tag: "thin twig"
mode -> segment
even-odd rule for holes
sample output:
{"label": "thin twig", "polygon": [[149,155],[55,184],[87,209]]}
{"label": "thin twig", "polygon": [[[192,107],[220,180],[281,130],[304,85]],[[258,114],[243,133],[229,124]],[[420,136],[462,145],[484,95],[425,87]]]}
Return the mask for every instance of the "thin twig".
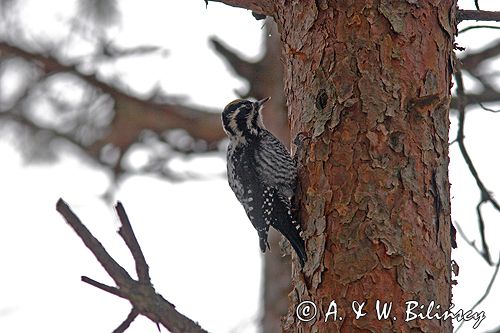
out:
{"label": "thin twig", "polygon": [[481,108],[486,111],[494,113],[500,113],[500,110],[497,110],[489,108],[483,105],[483,103],[478,103]]}
{"label": "thin twig", "polygon": [[205,0],[205,3],[208,9],[208,2],[218,2],[226,4],[226,5],[250,10],[254,12],[268,16],[272,16],[275,9],[271,1],[263,0],[255,0],[251,1],[245,0]]}
{"label": "thin twig", "polygon": [[[485,291],[483,294],[470,309],[471,310],[468,311],[473,312],[475,308],[481,304],[486,298],[489,294],[498,274],[500,267],[500,256],[499,254],[499,258],[495,266],[495,269],[493,274]],[[455,331],[454,333],[457,333],[460,329],[464,323],[466,321],[462,321]]]}
{"label": "thin twig", "polygon": [[131,253],[133,257],[136,264],[136,272],[137,272],[139,281],[143,283],[150,283],[149,267],[148,266],[143,253],[132,229],[130,222],[121,202],[118,202],[115,208],[121,222],[122,226],[120,227],[118,232],[125,242]]}
{"label": "thin twig", "polygon": [[483,256],[486,261],[491,265],[492,263],[488,244],[487,243],[485,236],[485,225],[481,210],[481,206],[485,201],[481,200],[476,206],[476,210],[478,218],[478,224],[483,250]]}
{"label": "thin twig", "polygon": [[485,28],[492,29],[500,29],[500,27],[498,26],[480,25],[476,25],[474,26],[470,26],[465,28],[458,31],[459,34],[472,30]]}
{"label": "thin twig", "polygon": [[491,258],[486,241],[484,229],[484,222],[481,214],[480,207],[481,203],[490,202],[496,210],[500,212],[500,206],[490,193],[480,178],[479,175],[465,146],[464,141],[465,110],[466,100],[464,89],[462,74],[459,70],[455,74],[457,86],[457,96],[458,100],[457,104],[458,114],[458,130],[456,139],[461,153],[468,167],[470,172],[474,178],[481,194],[480,202],[477,207],[479,230],[481,235],[483,251],[482,252],[482,257],[492,266]]}
{"label": "thin twig", "polygon": [[468,238],[458,222],[455,221],[456,228],[458,231],[458,232],[460,235],[468,245],[472,247],[482,258],[483,254],[479,248],[476,245],[475,241],[472,241]]}
{"label": "thin twig", "polygon": [[121,333],[125,332],[125,331],[135,319],[139,314],[139,312],[136,308],[132,308],[129,314],[125,320],[111,333]]}
{"label": "thin twig", "polygon": [[90,278],[86,276],[81,276],[81,281],[93,286],[104,291],[112,294],[119,297],[124,298],[124,296],[122,292],[117,288],[109,286],[97,281]]}

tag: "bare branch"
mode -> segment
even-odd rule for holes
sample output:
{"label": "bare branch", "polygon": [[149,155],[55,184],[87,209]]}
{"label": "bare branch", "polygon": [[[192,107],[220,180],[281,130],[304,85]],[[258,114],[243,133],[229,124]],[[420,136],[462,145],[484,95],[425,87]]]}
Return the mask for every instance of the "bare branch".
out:
{"label": "bare branch", "polygon": [[114,331],[122,332],[128,327],[138,314],[142,314],[157,324],[160,323],[173,333],[202,333],[207,332],[195,322],[175,310],[175,306],[158,294],[149,280],[149,272],[143,271],[147,264],[122,205],[118,204],[116,208],[123,226],[119,233],[125,241],[136,263],[138,274],[144,278],[138,281],[132,279],[128,273],[109,255],[101,244],[82,223],[63,200],[59,199],[57,205],[57,209],[94,255],[118,286],[118,288],[111,287],[83,276],[81,280],[100,289],[126,299],[132,304],[132,309],[127,319]]}
{"label": "bare branch", "polygon": [[490,46],[480,51],[473,53],[468,53],[462,58],[460,60],[462,64],[462,68],[470,72],[474,73],[479,65],[485,61],[500,55],[500,42],[496,42]]}
{"label": "bare branch", "polygon": [[[462,69],[467,71],[472,76],[480,82],[483,87],[483,91],[476,94],[467,94],[465,99],[461,102],[466,106],[479,104],[480,106],[484,103],[500,101],[500,92],[497,91],[494,84],[490,84],[485,76],[481,74],[480,67],[486,61],[500,56],[500,43],[498,40],[497,42],[480,51],[466,53],[460,60]],[[458,97],[453,97],[450,105],[451,109],[456,110],[458,109]],[[488,75],[492,75],[490,71]]]}
{"label": "bare branch", "polygon": [[[111,144],[122,149],[129,146],[136,141],[139,134],[143,129],[150,129],[158,133],[171,129],[181,128],[187,131],[193,138],[206,141],[209,146],[214,146],[225,137],[221,124],[219,113],[203,111],[198,109],[174,104],[159,104],[148,100],[144,100],[121,91],[97,78],[96,74],[86,74],[81,72],[76,65],[63,65],[56,59],[50,56],[30,52],[5,42],[0,42],[0,51],[21,57],[38,65],[46,75],[63,72],[71,73],[92,86],[111,96],[115,101],[116,117],[121,118],[114,121],[110,130],[106,137],[100,140],[90,148],[95,152],[107,144]],[[140,112],[141,117],[137,116]]]}
{"label": "bare branch", "polygon": [[235,72],[238,75],[246,79],[251,82],[254,82],[256,72],[255,65],[241,58],[237,53],[226,46],[216,37],[211,37],[210,41],[214,47],[215,51],[223,57],[228,63]]}
{"label": "bare branch", "polygon": [[[166,167],[167,160],[178,151],[184,154],[210,152],[218,149],[220,141],[226,137],[223,131],[218,110],[211,110],[163,102],[153,96],[147,100],[131,95],[124,85],[114,81],[106,82],[95,73],[83,73],[76,62],[84,60],[73,59],[74,64],[64,63],[49,54],[51,52],[30,51],[9,43],[0,41],[0,56],[20,57],[37,67],[37,81],[26,88],[24,92],[17,100],[12,108],[1,113],[0,118],[19,124],[35,133],[42,133],[51,142],[58,139],[66,141],[80,149],[82,153],[101,166],[112,171],[113,180],[116,182],[122,174],[136,171],[153,173],[171,179],[177,176]],[[89,100],[100,98],[107,100],[107,111],[110,116],[107,124],[100,124],[91,135],[83,126],[94,126],[83,119],[69,130],[62,130],[58,127],[42,125],[28,112],[21,112],[32,94],[36,96],[37,90],[49,77],[68,73],[81,81],[90,95]],[[156,138],[151,147],[160,142],[164,143],[172,148],[167,155],[162,155],[163,165],[157,155],[158,151],[153,148],[149,151],[152,159],[138,171],[123,167],[122,159],[127,156],[126,152],[137,144],[141,144],[146,131],[156,134]],[[183,146],[178,150],[179,141],[167,141],[163,138],[170,130],[183,129]],[[82,110],[88,109],[84,104]],[[86,132],[87,138],[81,136]]]}
{"label": "bare branch", "polygon": [[500,12],[494,11],[471,10],[459,10],[457,16],[457,21],[459,22],[467,20],[486,21],[500,21]]}
{"label": "bare branch", "polygon": [[136,271],[138,275],[138,278],[141,283],[151,283],[149,272],[149,268],[147,264],[143,253],[132,229],[130,222],[121,202],[118,202],[115,208],[120,220],[122,225],[118,232],[125,242],[130,251],[133,256],[134,260],[136,264]]}
{"label": "bare branch", "polygon": [[125,332],[125,331],[135,319],[139,314],[139,312],[136,308],[132,308],[131,312],[129,314],[125,320],[125,321],[120,324],[113,332],[114,333],[121,333]]}
{"label": "bare branch", "polygon": [[459,34],[472,30],[479,29],[495,29],[500,30],[500,26],[496,26],[482,25],[477,25],[473,26],[470,26],[465,28],[458,31]]}
{"label": "bare branch", "polygon": [[500,113],[500,110],[499,109],[495,109],[489,108],[483,105],[485,104],[481,103],[478,103],[481,108],[486,111],[493,113]]}
{"label": "bare branch", "polygon": [[[483,92],[478,94],[466,94],[467,99],[466,97],[465,106],[469,106],[481,103],[497,102],[500,101],[500,93],[490,89],[488,89]],[[457,97],[453,97],[450,106],[451,109],[458,110],[458,101]]]}
{"label": "bare branch", "polygon": [[487,201],[482,199],[481,197],[481,201],[477,204],[476,208],[476,212],[478,217],[478,226],[479,228],[482,245],[483,251],[482,251],[484,259],[491,265],[492,263],[491,257],[488,244],[487,243],[485,236],[485,225],[481,210],[481,205]]}
{"label": "bare branch", "polygon": [[119,297],[124,298],[124,296],[120,291],[118,288],[112,287],[99,282],[92,279],[86,276],[82,276],[81,279],[82,282],[86,283],[104,291]]}
{"label": "bare branch", "polygon": [[273,9],[274,5],[273,1],[265,0],[204,0],[208,7],[208,1],[215,2],[219,2],[234,7],[242,8],[250,10],[258,14],[263,14],[267,16],[272,16],[274,12]]}
{"label": "bare branch", "polygon": [[459,223],[455,221],[456,228],[458,231],[460,235],[468,245],[472,247],[480,256],[483,256],[483,254],[480,249],[476,246],[475,241],[473,241],[469,240],[465,233],[460,226],[460,224]]}
{"label": "bare branch", "polygon": [[483,183],[478,174],[478,173],[466,148],[464,142],[465,109],[466,101],[462,76],[461,72],[457,71],[455,74],[455,78],[457,83],[457,89],[458,101],[457,105],[458,111],[458,131],[456,140],[459,146],[460,151],[470,171],[476,182],[481,194],[481,197],[476,209],[478,214],[478,219],[479,229],[482,241],[482,257],[492,266],[491,258],[486,241],[484,226],[484,222],[482,216],[480,208],[481,204],[486,202],[490,202],[496,210],[500,212],[500,206]]}
{"label": "bare branch", "polygon": [[125,285],[127,281],[131,280],[130,276],[108,253],[103,246],[82,223],[65,202],[61,199],[59,199],[56,206],[57,211],[63,216],[66,221],[79,236],[82,240],[87,248],[93,253],[96,258],[106,271],[119,286]]}
{"label": "bare branch", "polygon": [[[500,268],[500,255],[497,263],[496,263],[494,272],[486,289],[482,296],[480,298],[470,309],[471,312],[484,301],[489,294],[494,283],[496,279],[498,272]],[[461,328],[465,321],[462,321],[455,331],[455,333]]]}

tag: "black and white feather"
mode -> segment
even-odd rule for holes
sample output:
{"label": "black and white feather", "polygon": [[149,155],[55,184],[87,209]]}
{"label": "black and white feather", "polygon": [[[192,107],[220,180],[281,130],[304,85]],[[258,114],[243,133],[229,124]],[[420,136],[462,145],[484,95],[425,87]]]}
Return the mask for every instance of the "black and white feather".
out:
{"label": "black and white feather", "polygon": [[223,127],[230,140],[227,153],[227,168],[229,185],[244,208],[249,218],[259,235],[261,249],[264,253],[269,246],[267,239],[270,225],[276,229],[288,239],[297,254],[302,267],[307,259],[304,242],[300,235],[301,227],[291,209],[291,201],[294,195],[297,181],[297,170],[295,162],[290,156],[284,145],[264,127],[260,113],[262,106],[269,98],[258,101],[253,101],[238,99],[228,104],[222,114]]}

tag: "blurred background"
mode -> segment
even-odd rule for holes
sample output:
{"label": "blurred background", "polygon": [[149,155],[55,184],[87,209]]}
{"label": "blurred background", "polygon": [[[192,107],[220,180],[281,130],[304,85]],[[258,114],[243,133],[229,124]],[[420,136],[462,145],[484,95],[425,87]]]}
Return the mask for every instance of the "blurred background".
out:
{"label": "blurred background", "polygon": [[[285,310],[290,259],[282,257],[277,245],[263,262],[255,232],[227,184],[225,166],[226,139],[219,122],[221,109],[234,98],[273,96],[263,113],[266,126],[288,146],[287,115],[282,90],[279,36],[271,20],[257,20],[251,12],[212,2],[172,0],[145,1],[119,0],[0,0],[0,332],[110,332],[124,320],[130,309],[128,302],[80,282],[81,274],[113,286],[113,282],[55,210],[55,203],[61,196],[116,259],[132,273],[134,266],[133,259],[116,232],[119,224],[112,207],[117,200],[123,202],[150,267],[154,287],[181,312],[212,332],[244,332],[275,331],[276,319]],[[494,282],[500,248],[500,214],[489,202],[477,208],[482,196],[455,142],[450,145],[450,178],[452,185],[452,219],[459,226],[458,245],[452,256],[460,268],[453,290],[455,309],[469,310],[482,298],[475,311],[485,311],[486,319],[476,331],[470,322],[463,325],[461,332],[500,332],[500,281]],[[456,53],[462,59],[468,100],[465,143],[484,185],[495,194],[500,191],[498,143],[500,116],[494,113],[500,108],[500,29],[475,27],[475,22],[460,23],[457,45],[466,49]],[[157,332],[156,325],[141,316],[134,321],[127,332]],[[457,120],[455,109],[451,110],[450,142],[456,138]],[[500,5],[494,1],[482,1],[480,9],[500,11]],[[474,1],[458,1],[461,9],[475,9]],[[478,221],[485,225],[482,239]],[[275,234],[272,241],[276,245],[279,239]]]}

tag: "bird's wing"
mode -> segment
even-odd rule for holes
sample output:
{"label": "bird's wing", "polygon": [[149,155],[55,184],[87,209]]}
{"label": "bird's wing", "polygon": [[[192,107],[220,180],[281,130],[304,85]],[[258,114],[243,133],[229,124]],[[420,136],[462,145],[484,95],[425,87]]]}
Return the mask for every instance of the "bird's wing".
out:
{"label": "bird's wing", "polygon": [[287,198],[290,198],[294,195],[296,184],[297,175],[296,164],[282,143],[268,131],[263,131],[262,135],[260,135],[259,146],[255,151],[255,155],[257,174],[264,185],[276,188],[280,194]]}

